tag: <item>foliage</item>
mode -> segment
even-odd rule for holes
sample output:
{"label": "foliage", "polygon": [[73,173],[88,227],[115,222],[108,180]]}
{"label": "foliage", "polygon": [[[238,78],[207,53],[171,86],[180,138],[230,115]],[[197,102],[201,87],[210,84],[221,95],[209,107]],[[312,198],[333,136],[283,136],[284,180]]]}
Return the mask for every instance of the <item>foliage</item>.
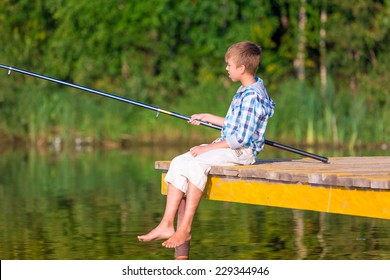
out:
{"label": "foliage", "polygon": [[[333,0],[309,1],[291,0],[269,1],[242,0],[190,1],[157,0],[139,1],[110,0],[106,1],[54,0],[5,0],[0,3],[0,39],[3,43],[0,53],[0,63],[13,66],[120,95],[132,99],[190,115],[203,109],[223,116],[237,85],[229,83],[224,70],[224,54],[228,46],[237,41],[250,40],[261,44],[264,50],[259,75],[265,80],[269,92],[277,103],[277,111],[268,131],[269,137],[311,143],[346,143],[351,145],[373,142],[390,142],[389,93],[387,83],[389,76],[389,56],[387,49],[389,42],[390,17],[389,0],[337,1]],[[33,142],[48,141],[57,136],[66,141],[78,137],[117,141],[124,137],[152,138],[161,124],[146,112],[97,97],[83,96],[79,93],[12,73],[11,78],[6,75],[0,76],[0,131],[14,137],[26,138]],[[307,80],[297,81],[294,65],[300,40],[304,40],[305,46],[304,64]],[[320,52],[321,10],[326,10],[326,54]],[[321,63],[325,63],[328,74],[325,97],[320,93],[319,70]],[[164,126],[173,136],[183,133],[176,120],[164,120]],[[307,20],[303,36],[298,33],[303,19],[298,14],[304,9]],[[199,132],[189,132],[187,137],[191,137]],[[305,114],[296,114],[297,109]]]}

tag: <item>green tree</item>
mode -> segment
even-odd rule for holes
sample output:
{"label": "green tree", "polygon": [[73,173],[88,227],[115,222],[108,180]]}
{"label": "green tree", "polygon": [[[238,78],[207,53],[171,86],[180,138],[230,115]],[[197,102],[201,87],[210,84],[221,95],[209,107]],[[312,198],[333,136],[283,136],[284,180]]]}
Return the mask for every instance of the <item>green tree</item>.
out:
{"label": "green tree", "polygon": [[378,55],[385,53],[390,37],[390,29],[389,17],[390,13],[388,0],[380,1],[376,0],[340,1],[333,1],[329,0],[328,42],[329,48],[329,64],[332,72],[339,77],[341,81],[345,80],[349,85],[351,92],[356,92],[359,85],[359,78],[378,66]]}

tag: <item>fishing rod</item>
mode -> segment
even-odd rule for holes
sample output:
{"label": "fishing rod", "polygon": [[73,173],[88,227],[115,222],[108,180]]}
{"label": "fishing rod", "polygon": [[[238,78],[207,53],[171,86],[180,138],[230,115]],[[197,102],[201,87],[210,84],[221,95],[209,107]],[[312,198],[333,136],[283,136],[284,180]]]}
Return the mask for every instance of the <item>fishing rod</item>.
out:
{"label": "fishing rod", "polygon": [[[55,83],[67,86],[99,95],[119,101],[123,102],[157,112],[157,114],[161,113],[184,120],[189,121],[191,118],[187,116],[174,112],[161,109],[155,106],[132,100],[119,96],[111,94],[98,90],[93,89],[83,86],[63,81],[43,75],[28,71],[17,68],[11,66],[0,64],[0,68],[7,69],[8,71],[8,75],[10,75],[12,71],[16,72]],[[265,139],[265,144],[274,147],[281,149],[304,156],[312,158],[320,161],[328,164],[328,158],[323,156],[318,155],[295,148],[286,145],[271,141]],[[207,122],[199,121],[201,125],[215,129],[220,130],[223,128],[221,127]]]}

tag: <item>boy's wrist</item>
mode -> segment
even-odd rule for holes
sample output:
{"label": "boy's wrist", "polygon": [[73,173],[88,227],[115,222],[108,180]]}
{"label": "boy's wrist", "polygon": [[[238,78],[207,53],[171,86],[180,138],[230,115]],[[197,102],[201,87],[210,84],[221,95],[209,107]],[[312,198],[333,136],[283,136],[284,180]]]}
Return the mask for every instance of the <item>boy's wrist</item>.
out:
{"label": "boy's wrist", "polygon": [[202,117],[202,120],[205,122],[210,122],[209,119],[210,114],[206,113],[204,113]]}

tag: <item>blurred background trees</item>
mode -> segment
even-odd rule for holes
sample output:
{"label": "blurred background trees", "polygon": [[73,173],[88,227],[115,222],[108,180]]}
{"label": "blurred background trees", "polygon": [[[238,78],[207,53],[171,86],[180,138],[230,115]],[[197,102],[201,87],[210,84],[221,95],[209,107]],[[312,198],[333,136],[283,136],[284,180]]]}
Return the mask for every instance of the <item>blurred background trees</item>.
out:
{"label": "blurred background trees", "polygon": [[[225,51],[233,43],[244,40],[256,42],[263,47],[263,55],[258,74],[265,82],[269,93],[277,104],[277,111],[269,125],[267,138],[307,144],[347,144],[353,146],[371,143],[390,143],[390,93],[388,88],[390,57],[388,50],[390,35],[390,16],[389,1],[363,0],[350,1],[320,0],[315,1],[299,0],[260,1],[256,0],[177,1],[165,0],[129,1],[121,0],[92,1],[68,0],[3,0],[0,4],[0,63],[17,67],[123,96],[189,115],[203,111],[224,115],[238,85],[230,82],[226,76],[224,58]],[[55,136],[67,141],[76,137],[118,141],[127,137],[142,140],[164,138],[170,139],[202,137],[204,130],[182,130],[185,125],[169,119],[156,120],[151,113],[91,96],[15,74],[8,77],[5,70],[0,77],[0,133],[10,137],[27,139],[33,142],[52,141]]]}

